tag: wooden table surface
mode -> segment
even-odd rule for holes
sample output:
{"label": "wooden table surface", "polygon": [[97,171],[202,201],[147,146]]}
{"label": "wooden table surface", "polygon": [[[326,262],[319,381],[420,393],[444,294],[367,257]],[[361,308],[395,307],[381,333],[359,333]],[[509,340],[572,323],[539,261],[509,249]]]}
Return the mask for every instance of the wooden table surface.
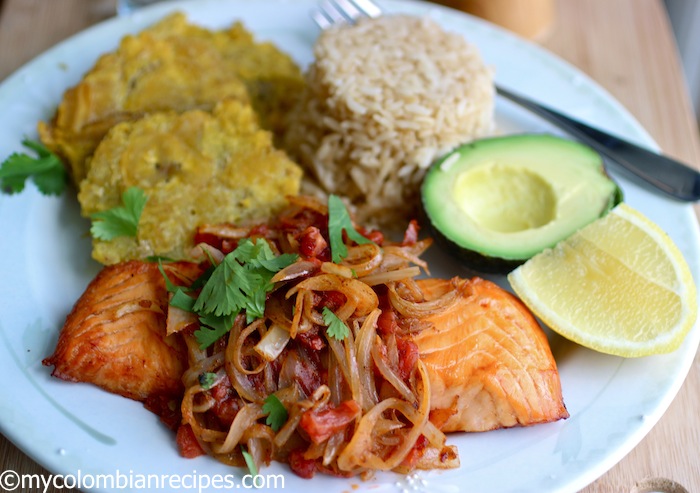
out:
{"label": "wooden table surface", "polygon": [[[639,120],[666,153],[700,168],[700,141],[671,28],[661,0],[558,0],[556,23],[547,37],[540,42],[543,46],[579,68],[603,86]],[[588,493],[700,492],[700,358],[696,357],[692,369],[678,395],[660,421],[635,449],[603,476],[582,491]],[[0,81],[29,60],[57,42],[94,23],[114,14],[114,0],[0,0]],[[45,471],[0,435],[0,473],[7,470],[48,475]]]}

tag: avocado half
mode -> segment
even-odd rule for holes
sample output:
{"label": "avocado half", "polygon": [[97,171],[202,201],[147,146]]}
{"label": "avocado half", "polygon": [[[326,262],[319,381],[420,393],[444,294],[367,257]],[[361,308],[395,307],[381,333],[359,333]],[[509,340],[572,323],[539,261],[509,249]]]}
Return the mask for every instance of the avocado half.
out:
{"label": "avocado half", "polygon": [[519,134],[478,140],[462,146],[434,163],[426,174],[421,189],[422,207],[429,230],[436,240],[472,268],[480,272],[501,273],[508,272],[543,250],[552,247],[582,227],[601,217],[622,200],[621,188],[606,174],[601,156],[589,146],[548,134]]}

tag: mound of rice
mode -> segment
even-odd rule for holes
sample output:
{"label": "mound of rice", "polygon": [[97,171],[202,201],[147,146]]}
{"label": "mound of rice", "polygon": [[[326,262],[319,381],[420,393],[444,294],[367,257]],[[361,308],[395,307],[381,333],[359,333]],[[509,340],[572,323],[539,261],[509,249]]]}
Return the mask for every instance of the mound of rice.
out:
{"label": "mound of rice", "polygon": [[358,221],[385,226],[400,223],[415,213],[419,204],[418,189],[427,167],[437,158],[461,144],[492,132],[494,91],[491,71],[485,67],[476,49],[460,35],[446,32],[431,19],[400,15],[388,16],[366,19],[355,25],[331,28],[321,34],[314,48],[315,59],[307,73],[307,87],[301,103],[293,115],[286,141],[287,150],[307,169],[312,190],[307,186],[305,192],[334,193],[345,197],[353,204]]}

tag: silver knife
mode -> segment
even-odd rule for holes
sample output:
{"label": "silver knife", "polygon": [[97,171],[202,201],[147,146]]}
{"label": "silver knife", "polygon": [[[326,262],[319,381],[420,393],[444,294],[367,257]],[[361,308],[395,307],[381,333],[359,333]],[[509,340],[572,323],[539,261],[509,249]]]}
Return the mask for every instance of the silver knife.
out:
{"label": "silver knife", "polygon": [[679,200],[692,202],[700,200],[700,172],[693,168],[667,156],[649,150],[571,118],[557,111],[500,87],[495,87],[498,94],[520,105],[561,128],[579,140],[595,149],[609,160],[639,177],[669,195]]}

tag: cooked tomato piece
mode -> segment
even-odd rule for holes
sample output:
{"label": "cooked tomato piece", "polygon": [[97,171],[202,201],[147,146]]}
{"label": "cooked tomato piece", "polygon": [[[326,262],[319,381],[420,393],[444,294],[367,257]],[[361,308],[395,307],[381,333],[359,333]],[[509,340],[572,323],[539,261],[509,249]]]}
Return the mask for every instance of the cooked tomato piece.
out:
{"label": "cooked tomato piece", "polygon": [[296,449],[291,451],[288,458],[289,464],[292,471],[299,476],[306,479],[310,479],[313,477],[316,470],[316,460],[304,458],[304,449]]}
{"label": "cooked tomato piece", "polygon": [[301,234],[298,239],[299,243],[299,252],[302,257],[309,258],[316,258],[323,255],[324,251],[328,249],[328,244],[318,227],[314,226],[308,226]]}
{"label": "cooked tomato piece", "polygon": [[408,226],[404,234],[403,243],[404,246],[408,246],[415,245],[418,240],[419,227],[418,223],[415,219],[410,221]]}
{"label": "cooked tomato piece", "polygon": [[412,448],[402,462],[402,465],[406,467],[406,469],[410,470],[414,469],[418,460],[422,457],[429,442],[424,435],[420,435]]}
{"label": "cooked tomato piece", "polygon": [[417,344],[412,341],[403,339],[397,336],[396,342],[399,355],[399,374],[404,381],[408,382],[412,371],[420,355]]}
{"label": "cooked tomato piece", "polygon": [[194,432],[189,424],[181,424],[178,428],[176,438],[177,446],[182,457],[187,458],[194,458],[206,454],[197,441]]}
{"label": "cooked tomato piece", "polygon": [[353,400],[343,402],[336,407],[329,407],[322,410],[309,410],[303,413],[300,422],[300,426],[314,443],[320,443],[326,440],[339,431],[341,431],[359,415],[361,410],[359,405]]}

